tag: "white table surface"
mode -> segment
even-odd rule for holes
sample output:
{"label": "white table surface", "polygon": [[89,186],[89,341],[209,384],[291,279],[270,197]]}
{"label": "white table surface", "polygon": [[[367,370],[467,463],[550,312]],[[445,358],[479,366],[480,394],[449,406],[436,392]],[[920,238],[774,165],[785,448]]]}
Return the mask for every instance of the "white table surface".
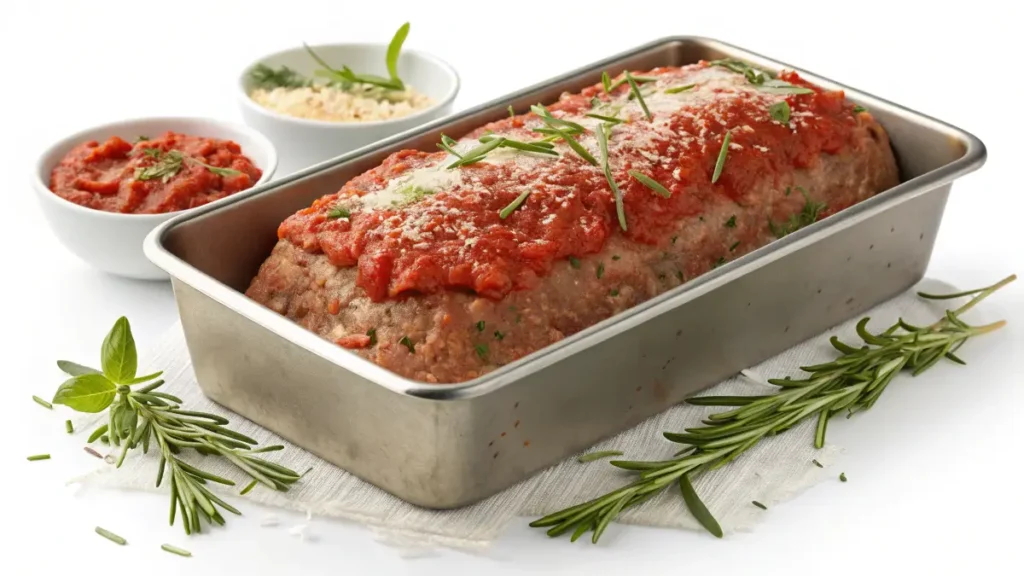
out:
{"label": "white table surface", "polygon": [[[94,363],[105,331],[122,313],[131,319],[140,348],[146,349],[177,317],[169,284],[132,282],[94,272],[71,255],[51,237],[28,185],[31,166],[42,147],[66,134],[103,122],[143,115],[200,115],[239,120],[231,89],[241,66],[263,53],[307,41],[385,41],[402,20],[413,22],[408,45],[436,53],[459,69],[464,83],[457,110],[667,34],[696,34],[720,38],[800,66],[948,121],[978,135],[989,147],[989,162],[954,186],[928,275],[969,288],[1024,270],[1020,223],[1022,130],[1020,9],[969,1],[914,10],[891,2],[690,3],[677,0],[660,7],[653,2],[520,3],[390,2],[178,2],[12,2],[0,8],[0,52],[5,72],[0,81],[0,180],[8,241],[0,290],[5,400],[1,545],[5,574],[111,574],[121,560],[150,574],[285,574],[595,572],[616,570],[722,574],[1007,573],[1023,559],[1020,536],[1024,382],[1012,354],[1024,350],[1024,280],[985,303],[986,316],[1010,319],[1010,327],[964,349],[968,367],[943,365],[919,380],[901,378],[871,412],[830,426],[830,440],[847,448],[841,466],[850,482],[826,481],[787,504],[771,509],[758,529],[718,541],[705,534],[613,526],[599,546],[549,539],[519,520],[487,554],[473,555],[444,551],[424,558],[403,559],[359,526],[316,518],[311,542],[257,524],[266,511],[244,503],[244,518],[230,518],[228,527],[191,539],[166,524],[167,496],[114,492],[78,493],[64,481],[97,464],[63,433],[64,413],[47,413],[29,400],[31,394],[49,397],[62,379],[52,362],[59,357]],[[128,537],[131,545],[119,549],[91,532],[99,524]],[[166,541],[194,551],[191,560],[165,554],[157,548]],[[50,462],[25,462],[26,454],[52,452]],[[285,514],[284,527],[300,520]]]}

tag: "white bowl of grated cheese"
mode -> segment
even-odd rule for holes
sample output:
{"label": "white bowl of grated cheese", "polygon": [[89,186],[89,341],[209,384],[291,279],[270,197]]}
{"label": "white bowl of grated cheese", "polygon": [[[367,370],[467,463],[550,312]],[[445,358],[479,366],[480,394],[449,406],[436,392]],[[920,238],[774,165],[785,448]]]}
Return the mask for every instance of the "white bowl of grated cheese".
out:
{"label": "white bowl of grated cheese", "polygon": [[[285,175],[335,157],[449,114],[460,86],[459,76],[452,67],[434,56],[413,50],[402,50],[397,61],[398,74],[405,86],[403,91],[386,90],[358,84],[344,89],[315,81],[321,77],[316,71],[323,68],[303,46],[261,57],[243,71],[238,84],[238,98],[245,123],[254,128],[273,142],[279,153],[278,175]],[[312,50],[335,70],[345,66],[360,74],[371,74],[387,78],[386,62],[387,44],[352,44],[312,45]],[[260,83],[260,72],[272,79],[269,83]],[[302,80],[314,80],[314,85],[304,84]]]}

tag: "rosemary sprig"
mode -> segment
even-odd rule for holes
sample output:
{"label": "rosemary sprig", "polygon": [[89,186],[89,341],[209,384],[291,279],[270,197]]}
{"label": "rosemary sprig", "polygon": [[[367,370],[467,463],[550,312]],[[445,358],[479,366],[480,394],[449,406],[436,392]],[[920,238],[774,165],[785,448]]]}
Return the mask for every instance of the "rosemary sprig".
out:
{"label": "rosemary sprig", "polygon": [[[976,292],[970,300],[927,327],[913,326],[902,320],[879,334],[867,330],[868,317],[857,323],[857,333],[865,343],[861,348],[850,345],[833,336],[830,341],[841,354],[835,361],[801,368],[808,376],[802,379],[776,378],[767,381],[780,388],[777,393],[755,396],[698,397],[689,400],[690,404],[732,407],[726,411],[711,414],[703,421],[704,425],[664,434],[667,440],[688,446],[674,458],[658,461],[610,461],[612,465],[638,474],[637,480],[607,494],[538,519],[530,526],[547,528],[549,536],[557,536],[574,529],[573,540],[592,530],[595,544],[605,528],[622,511],[647,499],[678,482],[687,506],[705,528],[717,536],[722,531],[692,488],[691,479],[700,474],[726,465],[767,437],[781,433],[810,418],[818,419],[814,442],[817,448],[824,446],[826,426],[829,419],[842,412],[853,413],[871,408],[899,372],[906,370],[917,376],[945,358],[958,363],[963,362],[955,353],[968,339],[997,330],[1004,325],[1004,321],[974,327],[961,320],[960,316],[1017,277],[1013,275]],[[921,297],[934,297],[920,292]]]}
{"label": "rosemary sprig", "polygon": [[612,125],[606,123],[599,126],[596,132],[600,150],[601,158],[601,164],[604,174],[612,192],[615,201],[617,217],[621,228],[624,232],[627,231],[627,227],[624,209],[624,203],[621,191],[618,187],[612,174],[609,161],[608,142],[612,129]]}
{"label": "rosemary sprig", "polygon": [[272,462],[254,456],[256,441],[227,427],[228,420],[218,415],[181,409],[181,399],[157,390],[163,383],[160,372],[136,377],[137,354],[129,323],[123,316],[116,322],[104,341],[101,354],[101,371],[62,361],[57,364],[71,376],[58,389],[52,401],[81,412],[98,413],[108,409],[108,421],[89,436],[91,442],[106,431],[112,444],[122,447],[115,466],[120,467],[129,451],[140,447],[145,454],[154,442],[160,455],[155,486],[160,487],[166,473],[169,479],[171,500],[170,521],[172,525],[179,509],[186,534],[201,531],[202,521],[225,524],[218,508],[237,514],[241,513],[206,488],[208,482],[234,486],[233,481],[214,475],[188,463],[178,455],[190,448],[201,454],[223,457],[248,476],[273,489],[284,491],[301,477],[298,473]]}

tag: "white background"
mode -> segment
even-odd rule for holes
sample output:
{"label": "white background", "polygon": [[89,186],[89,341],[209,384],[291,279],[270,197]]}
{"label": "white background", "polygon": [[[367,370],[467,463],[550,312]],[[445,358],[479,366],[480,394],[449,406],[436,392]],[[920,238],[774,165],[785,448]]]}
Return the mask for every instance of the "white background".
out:
{"label": "white background", "polygon": [[[1010,319],[1008,329],[967,346],[968,367],[943,365],[919,380],[901,378],[871,412],[830,426],[830,439],[848,449],[840,465],[850,482],[826,481],[790,503],[774,508],[755,531],[716,540],[705,534],[613,526],[599,546],[551,539],[518,521],[488,554],[442,552],[426,558],[403,559],[358,526],[315,519],[313,543],[257,524],[266,511],[244,504],[245,518],[229,518],[228,528],[190,539],[165,523],[165,496],[108,492],[77,494],[63,483],[96,464],[63,430],[64,413],[47,413],[29,400],[31,394],[49,397],[62,379],[52,362],[61,357],[95,364],[101,339],[117,315],[129,316],[141,349],[151,345],[177,317],[169,285],[125,281],[94,272],[65,251],[47,230],[27,181],[40,149],[69,133],[103,122],[144,115],[197,115],[239,120],[232,91],[241,67],[260,55],[304,41],[387,41],[401,21],[413,22],[407,46],[431,51],[454,65],[464,80],[458,110],[662,36],[692,33],[719,38],[799,66],[952,123],[978,135],[990,149],[988,165],[955,185],[928,275],[966,288],[986,284],[1013,272],[1024,273],[1024,244],[1021,240],[1022,179],[1021,8],[975,1],[905,7],[896,2],[637,2],[473,2],[144,2],[34,2],[4,1],[0,18],[0,176],[5,246],[0,291],[4,398],[0,556],[3,574],[110,574],[129,566],[149,574],[287,574],[593,572],[607,571],[738,574],[859,574],[1020,573],[1024,428],[1020,422],[1024,383],[1013,355],[1024,350],[1024,280],[985,303],[985,317]],[[91,533],[98,524],[127,536],[131,545],[120,549]],[[165,541],[191,549],[195,557],[185,560],[159,551]],[[54,460],[28,463],[26,454],[52,452]]]}

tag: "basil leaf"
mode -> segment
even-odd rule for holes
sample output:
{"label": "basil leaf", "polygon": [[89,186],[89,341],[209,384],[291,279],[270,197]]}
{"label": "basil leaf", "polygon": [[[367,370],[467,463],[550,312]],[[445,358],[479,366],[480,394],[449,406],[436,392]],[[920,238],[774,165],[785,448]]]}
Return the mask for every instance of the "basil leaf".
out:
{"label": "basil leaf", "polygon": [[769,108],[769,113],[772,119],[777,122],[784,125],[789,123],[791,114],[791,110],[788,104],[785,100],[772,104]]}
{"label": "basil leaf", "polygon": [[398,84],[402,84],[397,72],[397,63],[402,46],[409,32],[410,24],[407,22],[400,27],[392,39],[388,47],[386,55],[386,63],[390,78]]}
{"label": "basil leaf", "polygon": [[58,360],[57,365],[60,370],[71,376],[78,376],[88,374],[97,374],[101,372],[98,370],[72,362],[64,360]]}
{"label": "basil leaf", "polygon": [[103,372],[109,380],[115,383],[126,383],[135,377],[137,368],[137,351],[128,320],[123,316],[116,321],[114,326],[104,340],[101,350],[101,361]]}
{"label": "basil leaf", "polygon": [[65,405],[79,412],[96,413],[103,411],[112,403],[116,392],[116,385],[101,374],[84,374],[65,381],[58,389],[51,403]]}

